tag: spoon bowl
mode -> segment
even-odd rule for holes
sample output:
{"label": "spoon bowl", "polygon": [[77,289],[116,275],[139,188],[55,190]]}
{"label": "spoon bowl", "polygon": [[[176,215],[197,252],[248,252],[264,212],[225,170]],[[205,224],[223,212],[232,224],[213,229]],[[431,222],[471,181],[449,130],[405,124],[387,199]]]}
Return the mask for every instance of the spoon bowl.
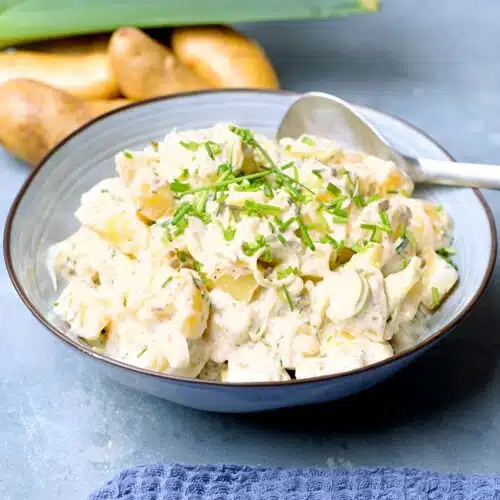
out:
{"label": "spoon bowl", "polygon": [[308,92],[298,97],[288,109],[283,117],[278,130],[277,139],[287,137],[296,138],[303,134],[310,134],[334,140],[343,148],[363,152],[393,162],[410,176],[414,182],[445,185],[500,189],[500,166],[493,165],[469,164],[411,157],[403,154],[391,146],[384,136],[348,103],[333,95],[317,92]]}

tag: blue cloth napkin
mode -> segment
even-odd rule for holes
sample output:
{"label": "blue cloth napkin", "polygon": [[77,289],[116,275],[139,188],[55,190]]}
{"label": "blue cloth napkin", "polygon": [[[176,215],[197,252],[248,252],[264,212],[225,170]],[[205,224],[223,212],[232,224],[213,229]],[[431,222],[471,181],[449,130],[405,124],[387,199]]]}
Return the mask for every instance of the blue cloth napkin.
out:
{"label": "blue cloth napkin", "polygon": [[174,463],[166,465],[145,465],[123,470],[120,475],[90,495],[89,500],[297,500],[449,500],[500,500],[500,476],[466,476],[459,474],[441,474],[411,469],[375,468],[345,469],[323,469],[317,468],[295,469],[266,468],[234,465],[189,465]]}

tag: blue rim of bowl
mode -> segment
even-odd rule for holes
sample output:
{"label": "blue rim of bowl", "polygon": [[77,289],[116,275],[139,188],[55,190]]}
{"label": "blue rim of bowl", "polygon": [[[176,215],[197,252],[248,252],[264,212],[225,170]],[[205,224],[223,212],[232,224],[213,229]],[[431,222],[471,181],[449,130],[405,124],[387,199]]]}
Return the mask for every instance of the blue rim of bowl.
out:
{"label": "blue rim of bowl", "polygon": [[[142,375],[188,384],[213,386],[230,389],[238,387],[242,388],[294,386],[335,380],[376,370],[392,363],[409,357],[418,352],[434,345],[466,318],[481,298],[491,278],[496,260],[497,246],[497,238],[495,222],[490,208],[479,189],[471,188],[483,207],[488,219],[491,239],[489,262],[480,287],[458,315],[437,331],[422,342],[405,351],[373,364],[345,372],[317,377],[276,382],[228,383],[170,375],[134,366],[95,352],[52,325],[30,300],[21,285],[14,271],[10,249],[10,242],[12,226],[19,204],[34,179],[56,152],[75,136],[94,124],[108,117],[134,107],[145,106],[158,101],[170,101],[196,95],[204,95],[226,93],[254,93],[258,94],[298,96],[299,92],[284,90],[254,89],[234,88],[196,91],[157,97],[131,103],[97,117],[75,130],[50,151],[30,173],[13,202],[8,214],[4,231],[3,246],[5,263],[9,276],[18,295],[36,319],[58,338],[77,350],[102,362]],[[456,160],[430,136],[405,120],[390,114],[365,106],[355,106],[359,109],[365,109],[384,114],[414,130],[434,144],[438,149],[452,161]]]}

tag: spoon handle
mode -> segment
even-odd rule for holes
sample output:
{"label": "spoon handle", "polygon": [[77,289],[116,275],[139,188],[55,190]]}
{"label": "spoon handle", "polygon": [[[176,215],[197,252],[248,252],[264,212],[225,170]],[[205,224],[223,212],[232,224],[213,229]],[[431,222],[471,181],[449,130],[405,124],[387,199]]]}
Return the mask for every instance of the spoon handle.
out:
{"label": "spoon handle", "polygon": [[434,184],[449,185],[495,189],[500,189],[500,165],[473,164],[434,160],[406,158],[410,165],[410,174],[413,180],[418,183],[420,182]]}

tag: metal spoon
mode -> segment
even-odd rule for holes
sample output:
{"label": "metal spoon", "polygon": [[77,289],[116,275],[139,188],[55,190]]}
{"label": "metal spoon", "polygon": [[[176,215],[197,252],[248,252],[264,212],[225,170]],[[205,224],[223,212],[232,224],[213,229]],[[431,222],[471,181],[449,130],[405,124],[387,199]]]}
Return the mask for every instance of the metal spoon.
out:
{"label": "metal spoon", "polygon": [[309,134],[332,139],[345,148],[359,151],[393,161],[408,173],[414,182],[421,183],[500,189],[500,165],[470,164],[419,158],[408,156],[394,149],[381,134],[358,113],[351,105],[336,97],[325,93],[310,92],[302,95],[292,104],[282,119],[277,135],[278,140],[285,137],[297,138],[302,134]]}

